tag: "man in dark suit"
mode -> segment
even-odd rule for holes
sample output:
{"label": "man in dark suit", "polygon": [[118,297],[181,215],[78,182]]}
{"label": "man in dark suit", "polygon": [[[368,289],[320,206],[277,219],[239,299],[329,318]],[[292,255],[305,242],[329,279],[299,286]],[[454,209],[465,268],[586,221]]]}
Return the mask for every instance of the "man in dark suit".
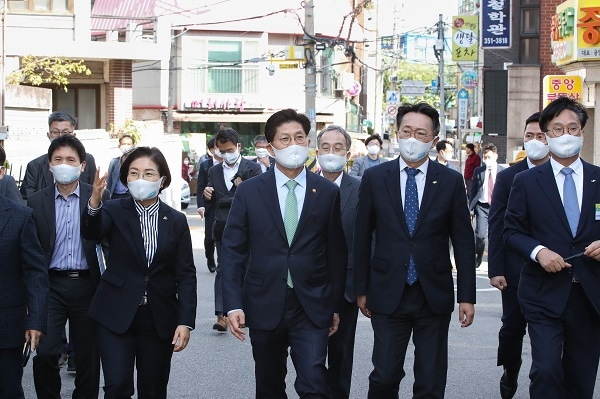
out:
{"label": "man in dark suit", "polygon": [[275,159],[268,153],[269,143],[264,135],[257,135],[254,139],[254,146],[257,157],[250,161],[256,162],[260,165],[262,173],[266,172],[270,168],[272,168],[275,164]]}
{"label": "man in dark suit", "polygon": [[24,395],[21,383],[23,371],[22,360],[23,345],[26,340],[30,342],[32,351],[36,350],[40,337],[46,330],[47,322],[48,276],[44,261],[44,255],[37,237],[31,209],[0,196],[0,267],[0,291],[3,297],[0,309],[0,397],[7,398],[23,399]]}
{"label": "man in dark suit", "polygon": [[541,131],[539,124],[540,113],[536,112],[526,120],[524,134],[524,145],[527,157],[523,160],[502,171],[497,174],[489,214],[488,274],[491,285],[501,290],[502,302],[502,325],[498,335],[499,339],[497,365],[502,366],[504,371],[500,381],[500,391],[502,399],[511,399],[516,392],[521,361],[523,338],[526,332],[526,323],[517,299],[517,289],[521,270],[523,262],[516,253],[505,248],[502,236],[504,227],[504,217],[509,197],[510,189],[515,175],[523,171],[541,164],[549,160],[548,147],[545,133]]}
{"label": "man in dark suit", "polygon": [[360,181],[344,172],[344,168],[350,155],[351,138],[344,128],[331,124],[317,135],[317,151],[319,164],[321,168],[321,175],[340,187],[340,200],[343,230],[348,252],[347,272],[343,306],[340,311],[340,322],[337,332],[329,337],[327,381],[333,399],[349,398],[351,383],[355,337],[358,313],[354,288],[353,236]]}
{"label": "man in dark suit", "polygon": [[205,204],[203,194],[203,192],[208,183],[208,170],[214,165],[222,162],[222,158],[218,156],[218,149],[215,143],[215,139],[213,138],[208,141],[207,146],[209,151],[214,155],[201,163],[198,170],[197,199],[197,210],[200,217],[204,219],[204,247],[208,270],[212,273],[216,272],[215,251],[215,242],[213,238],[212,231],[215,215],[215,204]]}
{"label": "man in dark suit", "polygon": [[432,161],[439,163],[448,167],[458,172],[459,168],[449,161],[453,156],[453,147],[451,143],[445,140],[439,140],[436,145],[437,156]]}
{"label": "man in dark suit", "polygon": [[215,205],[215,221],[213,225],[213,239],[216,245],[217,253],[217,263],[214,287],[215,307],[215,313],[217,320],[212,328],[220,332],[225,332],[227,328],[227,319],[223,311],[223,300],[221,270],[221,243],[223,236],[223,231],[237,186],[243,181],[260,174],[261,170],[258,164],[247,160],[240,155],[241,147],[238,134],[234,129],[226,128],[219,131],[215,137],[215,143],[224,162],[213,166],[209,169],[207,186],[203,191],[203,199],[206,204]]}
{"label": "man in dark suit", "polygon": [[497,147],[493,144],[489,144],[483,147],[483,165],[474,169],[473,179],[471,185],[471,189],[469,209],[471,212],[475,212],[476,227],[475,228],[476,250],[476,267],[479,267],[482,263],[488,229],[488,221],[489,209],[492,202],[495,183],[497,173],[505,168],[497,163]]}
{"label": "man in dark suit", "polygon": [[129,196],[127,187],[121,183],[119,178],[121,165],[126,157],[126,154],[133,149],[136,143],[134,137],[128,134],[123,134],[119,139],[119,143],[118,147],[122,154],[110,160],[107,174],[108,172],[107,188],[112,199],[125,198]]}
{"label": "man in dark suit", "polygon": [[[406,104],[398,108],[398,118],[400,158],[369,169],[362,178],[354,232],[355,282],[358,305],[364,315],[371,318],[374,334],[373,361],[374,369],[369,378],[369,398],[397,398],[408,343],[412,332],[415,351],[413,394],[415,398],[443,398],[446,384],[448,357],[448,332],[451,315],[454,309],[454,287],[449,246],[450,240],[454,249],[457,297],[459,305],[459,320],[462,327],[467,327],[472,323],[474,315],[475,291],[474,243],[463,179],[459,173],[437,163],[429,162],[428,151],[435,145],[440,128],[438,112],[426,103]],[[373,233],[375,234],[375,250],[371,249]]]}
{"label": "man in dark suit", "polygon": [[338,186],[315,174],[307,172],[304,164],[308,157],[310,119],[290,108],[274,113],[265,123],[265,134],[276,159],[276,166],[259,176],[243,183],[238,187],[224,234],[222,255],[224,308],[228,315],[231,331],[240,341],[245,338],[244,326],[249,327],[254,360],[257,398],[284,398],[287,357],[289,347],[297,377],[294,385],[299,396],[309,398],[330,398],[326,366],[328,336],[336,332],[339,322],[339,313],[343,306],[347,256],[340,210],[340,195]]}
{"label": "man in dark suit", "polygon": [[551,157],[549,162],[516,175],[513,182],[505,216],[504,238],[507,249],[516,252],[524,261],[518,289],[518,299],[527,322],[531,342],[532,364],[529,375],[531,382],[529,389],[531,399],[569,398],[592,399],[600,354],[600,316],[598,312],[600,308],[600,244],[598,233],[600,226],[600,168],[580,159],[579,154],[583,141],[583,132],[588,116],[584,106],[566,97],[560,97],[553,101],[542,111],[539,122],[541,130],[546,132]]}
{"label": "man in dark suit", "polygon": [[[25,200],[33,193],[54,185],[54,178],[49,168],[48,155],[44,154],[34,159],[27,164],[25,175],[21,183],[20,190],[23,199]],[[52,112],[48,118],[49,130],[47,136],[50,141],[63,135],[75,135],[74,130],[76,126],[76,119],[72,116],[64,112]],[[83,183],[93,184],[94,176],[94,172],[96,169],[95,158],[87,152],[85,160],[87,167],[81,174],[80,179]]]}
{"label": "man in dark suit", "polygon": [[[85,163],[85,149],[79,140],[73,135],[62,135],[51,142],[47,156],[56,184],[35,193],[28,197],[28,206],[33,209],[37,230],[37,234],[45,254],[45,263],[48,269],[50,292],[48,308],[48,323],[47,334],[41,338],[37,353],[33,360],[34,380],[37,396],[41,398],[60,398],[61,380],[57,364],[62,352],[62,336],[67,318],[76,358],[75,364],[76,372],[74,397],[97,397],[99,389],[99,374],[100,368],[98,350],[96,344],[93,321],[88,317],[88,308],[100,279],[100,272],[95,242],[81,238],[79,225],[81,210],[85,209],[92,192],[92,186],[79,181],[80,174],[87,167]],[[104,199],[109,200],[108,191],[104,191]]]}

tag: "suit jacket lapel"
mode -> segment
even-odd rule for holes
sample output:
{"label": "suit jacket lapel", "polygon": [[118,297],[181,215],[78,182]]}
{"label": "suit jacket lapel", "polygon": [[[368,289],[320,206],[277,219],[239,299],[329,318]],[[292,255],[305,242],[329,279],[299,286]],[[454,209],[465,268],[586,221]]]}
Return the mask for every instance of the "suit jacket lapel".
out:
{"label": "suit jacket lapel", "polygon": [[47,158],[45,158],[41,165],[42,170],[40,171],[42,174],[44,183],[43,187],[39,188],[40,189],[47,187],[53,186],[54,184],[54,178],[52,174],[49,169],[49,162]]}
{"label": "suit jacket lapel", "polygon": [[398,158],[385,164],[388,166],[386,176],[384,177],[388,193],[392,206],[394,209],[400,222],[400,225],[407,236],[409,236],[408,227],[406,223],[405,215],[403,210],[400,183],[400,171]]}
{"label": "suit jacket lapel", "polygon": [[570,232],[571,230],[564,210],[564,206],[561,200],[559,191],[557,187],[556,181],[550,161],[549,161],[544,164],[537,167],[538,174],[537,179],[540,185],[541,189],[549,200],[550,208],[554,209],[566,229]]}
{"label": "suit jacket lapel", "polygon": [[310,214],[318,202],[318,200],[320,193],[320,182],[318,177],[316,174],[312,173],[307,170],[306,175],[306,189],[304,201],[301,216],[300,214],[298,225],[295,232],[294,237],[292,241],[292,245],[302,230],[306,225],[310,218]]}
{"label": "suit jacket lapel", "polygon": [[425,184],[423,192],[423,197],[419,208],[419,212],[415,226],[414,230],[413,235],[417,234],[419,228],[429,208],[433,202],[436,195],[439,184],[439,172],[441,167],[446,168],[446,166],[439,164],[432,165],[431,161],[428,167]]}
{"label": "suit jacket lapel", "polygon": [[44,190],[43,208],[46,219],[47,226],[52,226],[48,229],[50,233],[50,252],[53,253],[56,239],[56,217],[55,204],[56,200],[55,193],[55,188],[54,183],[49,188]]}
{"label": "suit jacket lapel", "polygon": [[267,209],[284,241],[287,243],[287,238],[280,209],[275,176],[274,169],[272,168],[263,173],[258,176],[264,183],[258,191],[265,204]]}
{"label": "suit jacket lapel", "polygon": [[343,173],[342,176],[340,194],[340,205],[342,214],[347,204],[350,197],[350,192],[351,191],[347,190],[341,188],[349,185],[349,179],[350,177],[345,173]]}
{"label": "suit jacket lapel", "polygon": [[596,193],[598,188],[600,177],[595,169],[590,168],[590,165],[582,160],[583,166],[583,196],[579,222],[578,224],[577,235],[579,233],[587,222],[596,220],[594,198],[596,198]]}
{"label": "suit jacket lapel", "polygon": [[2,198],[0,198],[0,231],[1,233],[4,227],[7,223],[10,217],[10,207],[6,199]]}
{"label": "suit jacket lapel", "polygon": [[171,214],[171,208],[161,202],[159,206],[158,217],[158,229],[157,246],[156,251],[154,255],[152,264],[149,266],[152,267],[161,256],[165,249],[166,243],[166,238],[169,234],[172,221]]}
{"label": "suit jacket lapel", "polygon": [[124,216],[124,220],[128,226],[131,233],[131,237],[134,242],[134,251],[137,255],[142,265],[147,265],[147,259],[143,240],[141,231],[141,227],[140,223],[139,216],[135,207],[133,198],[129,198],[128,200],[123,202],[123,206],[125,209]]}

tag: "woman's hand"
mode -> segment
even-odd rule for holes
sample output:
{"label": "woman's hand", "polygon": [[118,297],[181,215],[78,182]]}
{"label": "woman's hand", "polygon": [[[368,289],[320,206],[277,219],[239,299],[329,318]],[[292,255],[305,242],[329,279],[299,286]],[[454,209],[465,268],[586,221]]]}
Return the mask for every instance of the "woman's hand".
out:
{"label": "woman's hand", "polygon": [[98,208],[100,205],[103,193],[106,188],[108,173],[106,173],[100,178],[100,168],[96,168],[95,177],[93,185],[93,191],[89,201],[90,208]]}

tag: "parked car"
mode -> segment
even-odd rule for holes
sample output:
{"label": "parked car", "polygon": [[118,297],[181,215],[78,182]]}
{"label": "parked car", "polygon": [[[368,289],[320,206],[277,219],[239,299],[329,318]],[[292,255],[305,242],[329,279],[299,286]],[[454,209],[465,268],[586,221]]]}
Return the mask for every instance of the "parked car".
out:
{"label": "parked car", "polygon": [[178,183],[179,185],[180,183],[181,191],[181,209],[185,209],[189,207],[190,201],[190,187],[189,185],[183,178],[179,178]]}

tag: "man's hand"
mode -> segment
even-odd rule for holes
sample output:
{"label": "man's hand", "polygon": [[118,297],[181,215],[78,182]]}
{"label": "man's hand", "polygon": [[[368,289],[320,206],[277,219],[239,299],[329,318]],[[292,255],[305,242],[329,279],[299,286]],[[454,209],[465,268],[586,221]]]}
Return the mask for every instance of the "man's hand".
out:
{"label": "man's hand", "polygon": [[199,214],[201,219],[203,219],[205,214],[205,207],[201,207],[197,209],[198,213]]}
{"label": "man's hand", "polygon": [[268,168],[269,168],[271,164],[270,161],[269,156],[265,156],[267,157],[261,157],[263,158],[258,157],[258,161],[264,165]]}
{"label": "man's hand", "polygon": [[244,342],[245,336],[245,331],[242,329],[245,328],[245,313],[241,310],[237,310],[229,313],[227,317],[228,319],[231,332],[235,337]]}
{"label": "man's hand", "polygon": [[490,285],[500,290],[504,290],[507,286],[507,284],[506,280],[504,276],[496,276],[491,278],[490,279]]}
{"label": "man's hand", "polygon": [[359,295],[361,296],[357,296],[357,305],[361,311],[362,314],[366,317],[370,318],[371,316],[371,312],[366,306],[366,302],[367,298],[366,295]]}
{"label": "man's hand", "polygon": [[93,189],[92,194],[89,201],[90,208],[98,208],[100,205],[103,193],[106,187],[108,173],[106,173],[100,178],[100,168],[98,167],[95,173],[95,178],[93,184]]}
{"label": "man's hand", "polygon": [[26,330],[25,333],[25,341],[31,343],[31,352],[35,351],[39,343],[40,337],[42,336],[42,332],[38,330]]}
{"label": "man's hand", "polygon": [[178,352],[182,351],[187,345],[189,341],[190,337],[190,330],[187,326],[179,325],[176,329],[173,338],[172,343],[174,346],[173,352]]}
{"label": "man's hand", "polygon": [[241,177],[237,177],[233,182],[234,186],[236,186],[236,187],[240,185],[243,181]]}
{"label": "man's hand", "polygon": [[331,326],[330,326],[328,334],[328,337],[332,336],[338,329],[340,320],[339,315],[338,313],[334,313]]}
{"label": "man's hand", "polygon": [[203,191],[203,197],[207,200],[211,200],[212,198],[212,193],[214,192],[214,188],[212,187],[207,186]]}
{"label": "man's hand", "polygon": [[468,303],[459,303],[459,321],[462,328],[470,326],[473,322],[475,310],[474,309],[474,304]]}
{"label": "man's hand", "polygon": [[600,240],[598,240],[593,242],[585,248],[585,250],[584,254],[587,256],[592,258],[597,261],[600,261]]}
{"label": "man's hand", "polygon": [[538,253],[536,257],[539,264],[544,268],[546,272],[552,273],[556,273],[561,271],[562,269],[571,267],[571,264],[564,261],[562,257],[558,254],[552,251],[547,248],[542,248]]}

